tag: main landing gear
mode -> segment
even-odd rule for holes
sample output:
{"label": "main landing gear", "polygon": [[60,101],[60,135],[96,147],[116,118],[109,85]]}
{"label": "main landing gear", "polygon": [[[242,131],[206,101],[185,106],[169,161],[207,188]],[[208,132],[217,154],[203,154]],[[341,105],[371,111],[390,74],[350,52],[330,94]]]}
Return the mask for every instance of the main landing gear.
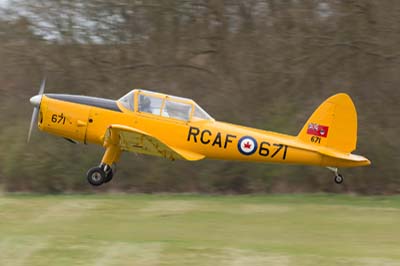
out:
{"label": "main landing gear", "polygon": [[99,186],[103,184],[103,183],[107,183],[111,181],[116,171],[116,167],[114,163],[112,168],[108,165],[106,164],[102,164],[98,167],[94,167],[90,169],[87,173],[87,179],[90,184],[94,186]]}
{"label": "main landing gear", "polygon": [[326,167],[333,172],[334,172],[335,176],[334,175],[334,180],[336,184],[340,184],[343,183],[344,179],[342,175],[338,173],[338,169],[334,167]]}
{"label": "main landing gear", "polygon": [[116,164],[120,158],[121,150],[118,145],[119,141],[119,136],[111,131],[110,132],[106,139],[104,144],[105,152],[101,162],[100,166],[94,167],[90,169],[87,173],[87,179],[90,184],[94,186],[99,186],[103,184],[111,181],[113,177],[116,172]]}

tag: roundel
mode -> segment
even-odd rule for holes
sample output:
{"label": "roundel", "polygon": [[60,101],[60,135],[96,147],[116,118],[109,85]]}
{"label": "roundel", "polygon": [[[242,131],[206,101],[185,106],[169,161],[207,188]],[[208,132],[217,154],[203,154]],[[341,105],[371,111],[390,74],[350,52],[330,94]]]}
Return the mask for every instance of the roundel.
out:
{"label": "roundel", "polygon": [[248,136],[243,136],[238,142],[238,151],[244,155],[250,155],[254,153],[257,149],[257,144],[256,140],[252,137]]}

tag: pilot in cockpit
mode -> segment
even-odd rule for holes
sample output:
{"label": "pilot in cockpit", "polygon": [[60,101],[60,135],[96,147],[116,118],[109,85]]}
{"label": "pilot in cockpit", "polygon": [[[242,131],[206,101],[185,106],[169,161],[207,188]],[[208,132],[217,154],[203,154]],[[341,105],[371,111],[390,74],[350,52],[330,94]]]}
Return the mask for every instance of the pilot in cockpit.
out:
{"label": "pilot in cockpit", "polygon": [[142,112],[152,113],[151,102],[151,100],[147,97],[143,95],[141,95],[139,100],[139,111]]}

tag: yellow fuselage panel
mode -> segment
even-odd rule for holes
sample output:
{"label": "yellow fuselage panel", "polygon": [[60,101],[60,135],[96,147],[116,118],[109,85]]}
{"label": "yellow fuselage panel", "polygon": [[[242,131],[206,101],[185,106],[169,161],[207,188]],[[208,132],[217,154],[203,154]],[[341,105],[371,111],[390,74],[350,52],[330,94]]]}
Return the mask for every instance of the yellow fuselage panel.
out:
{"label": "yellow fuselage panel", "polygon": [[289,163],[331,166],[355,166],[358,164],[325,156],[315,151],[311,151],[301,146],[297,147],[293,144],[298,141],[296,137],[219,122],[205,120],[190,122],[186,122],[145,113],[129,112],[119,105],[121,111],[111,110],[88,105],[58,100],[43,96],[39,124],[39,129],[60,136],[86,143],[103,144],[104,135],[108,127],[113,124],[125,125],[148,133],[172,147],[202,154],[208,158],[234,160],[282,163]]}
{"label": "yellow fuselage panel", "polygon": [[54,100],[44,96],[42,100],[38,125],[40,129],[49,133],[68,138],[78,141],[83,142],[85,141],[85,137],[90,107],[83,105],[77,105],[77,104],[64,101]]}

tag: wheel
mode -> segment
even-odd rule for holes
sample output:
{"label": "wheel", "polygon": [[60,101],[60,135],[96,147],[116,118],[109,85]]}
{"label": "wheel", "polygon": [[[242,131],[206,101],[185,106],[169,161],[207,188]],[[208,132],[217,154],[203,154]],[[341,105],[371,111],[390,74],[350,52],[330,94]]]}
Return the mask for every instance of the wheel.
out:
{"label": "wheel", "polygon": [[103,169],[99,167],[94,167],[90,169],[89,170],[87,173],[87,179],[90,184],[94,186],[98,186],[104,183],[105,181],[106,175]]}
{"label": "wheel", "polygon": [[334,179],[335,183],[339,184],[343,183],[344,179],[342,175],[341,174],[337,174]]}
{"label": "wheel", "polygon": [[111,168],[106,174],[104,181],[104,183],[107,183],[111,181],[113,177],[114,173],[114,172]]}

